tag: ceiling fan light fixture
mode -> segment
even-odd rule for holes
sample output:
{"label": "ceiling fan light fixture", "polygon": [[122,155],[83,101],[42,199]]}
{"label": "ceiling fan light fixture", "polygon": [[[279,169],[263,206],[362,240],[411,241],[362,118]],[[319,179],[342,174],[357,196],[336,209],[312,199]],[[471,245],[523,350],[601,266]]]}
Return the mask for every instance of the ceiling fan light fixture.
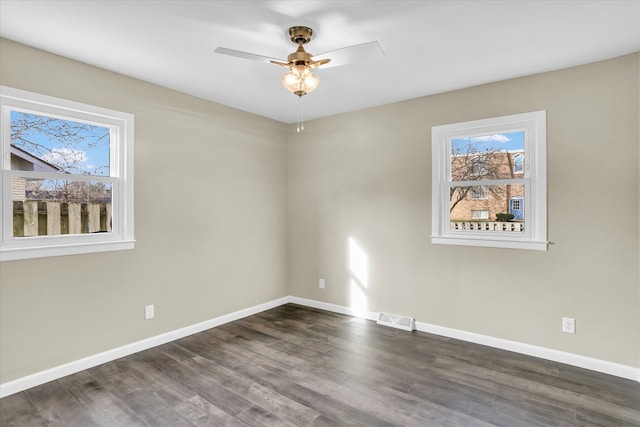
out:
{"label": "ceiling fan light fixture", "polygon": [[319,83],[319,76],[311,71],[311,67],[305,65],[300,66],[292,66],[289,71],[282,76],[282,82],[285,88],[292,93],[300,97],[301,97],[311,92],[316,89]]}

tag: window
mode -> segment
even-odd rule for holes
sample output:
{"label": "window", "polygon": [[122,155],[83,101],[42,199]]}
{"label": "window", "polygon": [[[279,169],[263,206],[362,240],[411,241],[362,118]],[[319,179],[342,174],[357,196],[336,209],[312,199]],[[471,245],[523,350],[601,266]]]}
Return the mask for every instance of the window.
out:
{"label": "window", "polygon": [[522,174],[524,170],[524,156],[521,154],[515,154],[513,157],[513,173],[516,174]]}
{"label": "window", "polygon": [[487,174],[488,168],[488,160],[487,156],[483,154],[484,155],[478,155],[470,159],[471,166],[470,175],[473,176],[482,176]]}
{"label": "window", "polygon": [[477,187],[472,187],[471,192],[471,198],[474,200],[483,200],[488,199],[488,187],[484,186],[475,186]]}
{"label": "window", "polygon": [[62,255],[129,249],[134,248],[133,227],[133,115],[0,86],[1,103],[2,159],[1,189],[2,219],[0,223],[0,261]]}
{"label": "window", "polygon": [[[432,244],[444,244],[546,250],[546,112],[541,111],[432,127]],[[463,224],[473,220],[490,220],[484,226],[479,227]]]}
{"label": "window", "polygon": [[489,217],[489,212],[486,210],[472,210],[471,213],[471,219],[478,220],[487,220]]}

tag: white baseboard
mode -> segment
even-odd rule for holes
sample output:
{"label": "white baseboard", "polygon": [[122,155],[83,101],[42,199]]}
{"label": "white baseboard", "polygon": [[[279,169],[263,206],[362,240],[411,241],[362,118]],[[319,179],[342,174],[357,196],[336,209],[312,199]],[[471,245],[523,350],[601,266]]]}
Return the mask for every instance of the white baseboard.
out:
{"label": "white baseboard", "polygon": [[278,299],[192,325],[109,350],[30,375],[0,385],[0,398],[11,395],[35,386],[87,369],[151,348],[236,320],[274,308],[289,302],[289,296]]}
{"label": "white baseboard", "polygon": [[[418,331],[425,332],[505,350],[591,370],[640,382],[640,369],[629,366],[557,350],[479,334],[416,321],[416,327]],[[290,296],[289,302],[343,314],[360,317],[376,321],[377,313],[368,311],[360,312],[348,307],[312,300]]]}
{"label": "white baseboard", "polygon": [[[0,384],[0,398],[14,394],[19,392],[110,361],[173,341],[232,321],[241,319],[288,303],[292,303],[337,313],[359,317],[374,321],[377,319],[377,313],[293,296],[287,296],[225,315],[119,347],[5,383]],[[416,321],[417,330],[421,331],[519,353],[579,367],[640,382],[640,369],[633,367],[561,351],[469,332]]]}
{"label": "white baseboard", "polygon": [[363,311],[352,308],[314,300],[291,296],[288,297],[288,302],[305,306],[342,314],[363,318],[375,321],[377,318],[377,313],[369,311]]}
{"label": "white baseboard", "polygon": [[570,365],[595,371],[640,382],[640,369],[629,366],[571,353],[533,345],[479,334],[420,322],[416,322],[417,331],[425,332],[501,349]]}

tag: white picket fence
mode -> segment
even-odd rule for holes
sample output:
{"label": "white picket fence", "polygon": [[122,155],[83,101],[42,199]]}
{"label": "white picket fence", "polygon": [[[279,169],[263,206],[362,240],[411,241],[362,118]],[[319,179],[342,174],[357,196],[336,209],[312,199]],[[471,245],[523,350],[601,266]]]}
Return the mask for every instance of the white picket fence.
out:
{"label": "white picket fence", "polygon": [[479,221],[450,221],[450,229],[453,230],[478,231],[493,231],[516,232],[524,232],[525,226],[524,222],[501,222]]}

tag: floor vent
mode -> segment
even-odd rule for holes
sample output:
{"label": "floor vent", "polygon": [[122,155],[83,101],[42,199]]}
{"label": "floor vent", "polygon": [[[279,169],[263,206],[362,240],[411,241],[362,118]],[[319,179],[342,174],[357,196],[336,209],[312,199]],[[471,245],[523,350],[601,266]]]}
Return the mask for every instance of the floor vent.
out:
{"label": "floor vent", "polygon": [[408,331],[412,331],[416,329],[415,323],[415,319],[409,317],[391,314],[380,312],[378,315],[377,323],[381,325],[392,327]]}

